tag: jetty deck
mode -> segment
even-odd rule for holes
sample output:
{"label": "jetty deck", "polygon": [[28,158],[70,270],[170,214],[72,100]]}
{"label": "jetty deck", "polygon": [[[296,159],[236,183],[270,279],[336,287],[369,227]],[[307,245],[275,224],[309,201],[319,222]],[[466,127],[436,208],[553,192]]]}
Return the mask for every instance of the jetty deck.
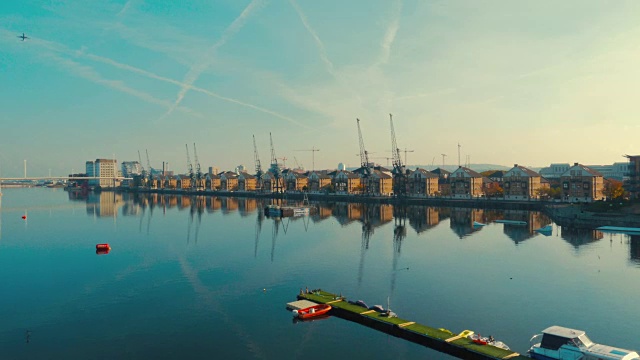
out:
{"label": "jetty deck", "polygon": [[463,359],[479,359],[483,360],[492,359],[530,360],[530,358],[513,351],[500,348],[489,345],[479,345],[466,337],[455,334],[448,330],[441,328],[435,328],[398,317],[387,317],[374,310],[369,310],[363,307],[349,303],[344,297],[323,291],[317,291],[313,293],[303,293],[298,295],[298,299],[312,301],[317,303],[328,304],[332,305],[331,315],[346,319],[413,342]]}

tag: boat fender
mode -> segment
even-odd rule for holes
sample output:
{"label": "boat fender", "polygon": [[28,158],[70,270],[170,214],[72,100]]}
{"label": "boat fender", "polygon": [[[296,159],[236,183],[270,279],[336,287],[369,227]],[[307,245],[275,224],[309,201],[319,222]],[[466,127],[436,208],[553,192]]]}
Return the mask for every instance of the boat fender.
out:
{"label": "boat fender", "polygon": [[292,310],[293,315],[296,316],[298,315],[298,310]]}

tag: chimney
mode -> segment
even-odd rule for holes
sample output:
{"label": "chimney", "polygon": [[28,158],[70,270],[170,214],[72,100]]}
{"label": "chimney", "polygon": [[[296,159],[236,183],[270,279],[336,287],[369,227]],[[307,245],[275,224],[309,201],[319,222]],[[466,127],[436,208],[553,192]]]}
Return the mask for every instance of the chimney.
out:
{"label": "chimney", "polygon": [[578,166],[578,163],[576,162],[575,161],[574,166]]}

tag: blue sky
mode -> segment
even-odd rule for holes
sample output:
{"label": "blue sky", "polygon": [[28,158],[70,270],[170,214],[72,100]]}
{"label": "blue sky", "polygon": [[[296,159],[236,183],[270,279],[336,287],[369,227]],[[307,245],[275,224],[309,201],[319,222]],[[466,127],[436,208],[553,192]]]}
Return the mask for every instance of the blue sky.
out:
{"label": "blue sky", "polygon": [[[256,138],[262,163],[269,164],[269,132],[273,133],[276,155],[311,168],[311,152],[294,151],[316,147],[315,168],[335,168],[339,161],[355,166],[359,163],[356,118],[360,118],[365,144],[382,165],[390,154],[389,113],[393,113],[398,145],[415,151],[409,154],[409,164],[441,164],[443,152],[449,165],[457,162],[457,146],[460,142],[463,163],[468,155],[472,163],[541,166],[554,162],[601,164],[624,161],[623,153],[640,153],[637,92],[640,82],[640,1],[564,1],[334,1],[288,0],[144,1],[4,1],[0,3],[0,170],[3,176],[22,176],[23,160],[27,159],[29,175],[65,174],[83,169],[85,160],[115,157],[119,160],[135,160],[148,149],[153,168],[166,161],[174,171],[187,171],[185,145],[196,143],[202,168],[214,165],[229,170],[240,164],[253,168],[252,133]],[[16,37],[23,32],[32,39],[23,42]]]}

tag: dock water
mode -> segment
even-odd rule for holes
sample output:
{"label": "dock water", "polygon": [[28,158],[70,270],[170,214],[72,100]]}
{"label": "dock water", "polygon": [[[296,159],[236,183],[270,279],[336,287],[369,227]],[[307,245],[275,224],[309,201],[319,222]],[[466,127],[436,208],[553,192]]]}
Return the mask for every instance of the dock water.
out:
{"label": "dock water", "polygon": [[307,300],[317,303],[332,305],[331,315],[355,322],[386,333],[433,349],[462,359],[485,360],[506,359],[525,360],[530,358],[513,351],[500,348],[489,345],[479,345],[466,337],[455,334],[448,330],[440,328],[434,328],[398,317],[387,317],[374,310],[370,310],[360,306],[349,303],[345,297],[323,291],[318,291],[310,293],[302,293],[298,295],[298,300]]}

